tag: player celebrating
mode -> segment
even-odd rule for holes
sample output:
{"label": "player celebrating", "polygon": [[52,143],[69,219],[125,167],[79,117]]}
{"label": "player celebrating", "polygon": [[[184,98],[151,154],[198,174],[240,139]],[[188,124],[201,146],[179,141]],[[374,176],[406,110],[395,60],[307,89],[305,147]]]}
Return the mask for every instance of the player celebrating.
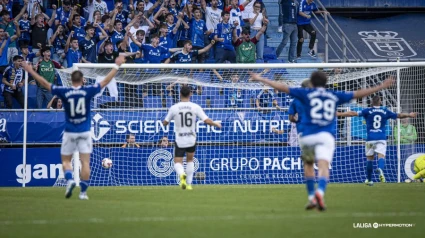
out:
{"label": "player celebrating", "polygon": [[113,78],[117,74],[119,67],[126,59],[122,56],[116,59],[116,64],[103,81],[90,86],[83,86],[84,77],[81,71],[74,71],[71,75],[72,87],[61,87],[53,85],[47,81],[32,69],[32,66],[24,62],[22,64],[25,70],[32,75],[37,82],[45,88],[61,99],[64,105],[66,122],[61,147],[61,155],[64,174],[67,183],[65,197],[69,199],[76,184],[72,177],[72,167],[71,163],[72,155],[75,151],[79,152],[82,166],[81,175],[81,192],[79,196],[80,200],[88,200],[87,191],[89,185],[90,171],[90,155],[92,152],[92,142],[90,128],[90,102],[93,97],[101,91]]}
{"label": "player celebrating", "polygon": [[386,128],[387,120],[391,119],[402,118],[412,118],[416,117],[416,113],[396,113],[392,112],[381,106],[381,98],[377,95],[372,98],[372,108],[367,108],[359,112],[346,112],[338,114],[338,116],[355,116],[364,117],[366,121],[367,129],[367,138],[365,150],[367,159],[366,166],[366,170],[367,178],[365,182],[367,185],[372,186],[373,184],[372,178],[373,168],[373,160],[376,153],[378,157],[378,169],[380,181],[384,183],[386,182],[384,174],[385,161],[386,149],[387,145],[386,140]]}
{"label": "player celebrating", "polygon": [[[335,148],[335,135],[336,122],[335,117],[337,106],[348,102],[353,98],[361,98],[385,88],[390,87],[394,80],[390,79],[386,80],[383,84],[372,88],[363,89],[353,92],[342,92],[326,90],[327,76],[324,72],[317,71],[312,73],[310,80],[312,88],[291,88],[287,85],[279,82],[269,80],[258,75],[251,73],[252,80],[264,83],[280,91],[282,91],[300,100],[303,107],[303,117],[302,119],[303,131],[300,135],[300,142],[302,150],[302,158],[304,161],[304,168],[309,201],[306,207],[307,211],[316,207],[323,212],[326,208],[324,201],[324,196],[329,178],[329,165],[332,160]],[[315,174],[313,164],[316,158],[318,165],[318,187],[316,191],[314,181]]]}
{"label": "player celebrating", "polygon": [[[211,121],[200,106],[194,103],[190,102],[191,88],[186,85],[181,86],[180,94],[181,102],[178,103],[172,106],[169,111],[163,122],[163,126],[167,126],[171,120],[174,120],[174,129],[176,137],[175,141],[174,162],[174,168],[180,179],[180,187],[183,189],[192,190],[192,183],[194,171],[194,164],[193,160],[196,144],[196,117],[199,117],[206,124],[220,128],[222,123]],[[186,152],[186,173],[184,172],[183,163],[183,158]]]}

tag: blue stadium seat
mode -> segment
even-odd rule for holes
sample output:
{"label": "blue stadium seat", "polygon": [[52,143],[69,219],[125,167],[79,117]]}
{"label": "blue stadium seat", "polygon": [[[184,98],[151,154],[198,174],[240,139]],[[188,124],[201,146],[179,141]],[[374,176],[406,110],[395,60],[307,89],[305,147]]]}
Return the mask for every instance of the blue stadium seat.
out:
{"label": "blue stadium seat", "polygon": [[264,60],[262,59],[256,59],[256,63],[264,63]]}

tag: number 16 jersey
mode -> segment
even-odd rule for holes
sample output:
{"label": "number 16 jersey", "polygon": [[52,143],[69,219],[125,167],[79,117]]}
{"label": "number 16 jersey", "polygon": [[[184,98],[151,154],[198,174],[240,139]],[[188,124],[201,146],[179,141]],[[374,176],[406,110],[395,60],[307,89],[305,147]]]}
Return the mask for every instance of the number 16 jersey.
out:
{"label": "number 16 jersey", "polygon": [[391,111],[390,111],[383,107],[370,107],[372,108],[367,108],[359,112],[358,111],[358,116],[364,117],[366,121],[367,129],[367,141],[386,140],[386,125],[388,119],[397,119],[397,114]]}
{"label": "number 16 jersey", "polygon": [[176,138],[176,143],[179,148],[186,148],[194,146],[196,142],[196,117],[199,117],[204,122],[208,117],[200,106],[194,103],[190,102],[179,102],[171,107],[166,117],[165,116],[165,121],[169,122],[174,119],[174,130]]}

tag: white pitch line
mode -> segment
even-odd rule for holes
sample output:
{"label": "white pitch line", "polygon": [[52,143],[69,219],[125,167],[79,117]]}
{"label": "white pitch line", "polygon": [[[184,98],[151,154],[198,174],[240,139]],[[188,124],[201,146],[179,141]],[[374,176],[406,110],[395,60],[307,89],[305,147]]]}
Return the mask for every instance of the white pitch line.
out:
{"label": "white pitch line", "polygon": [[290,214],[282,215],[257,215],[235,216],[231,215],[221,216],[191,216],[169,217],[160,216],[148,217],[127,217],[107,219],[103,218],[86,218],[76,219],[34,220],[21,220],[17,221],[7,220],[0,221],[0,226],[25,225],[44,225],[67,224],[88,224],[86,223],[94,224],[117,223],[129,223],[172,222],[210,221],[228,221],[251,220],[280,220],[291,219],[289,220],[298,219],[314,219],[321,218],[319,219],[340,218],[371,218],[380,217],[378,218],[387,217],[410,217],[414,216],[425,217],[425,213],[421,212],[404,212],[366,213],[330,213],[307,213],[303,215]]}

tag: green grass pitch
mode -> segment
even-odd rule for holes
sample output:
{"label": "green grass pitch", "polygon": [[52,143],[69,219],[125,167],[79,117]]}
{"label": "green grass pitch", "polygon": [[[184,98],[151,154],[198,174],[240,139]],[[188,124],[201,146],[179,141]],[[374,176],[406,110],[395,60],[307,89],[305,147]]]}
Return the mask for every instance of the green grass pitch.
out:
{"label": "green grass pitch", "polygon": [[[195,186],[193,191],[184,191],[176,187],[90,187],[88,191],[89,201],[78,201],[78,187],[72,198],[67,201],[64,197],[64,188],[0,188],[0,237],[39,237],[43,238],[84,237],[88,238],[103,237],[198,237],[254,237],[258,238],[265,237],[339,237],[343,238],[356,237],[422,237],[425,217],[425,184],[415,183],[413,184],[376,184],[372,188],[361,184],[330,184],[326,195],[327,211],[322,213],[315,211],[305,211],[306,194],[304,185],[227,185]],[[359,223],[376,223],[392,223],[415,224],[409,228],[353,228]]]}

